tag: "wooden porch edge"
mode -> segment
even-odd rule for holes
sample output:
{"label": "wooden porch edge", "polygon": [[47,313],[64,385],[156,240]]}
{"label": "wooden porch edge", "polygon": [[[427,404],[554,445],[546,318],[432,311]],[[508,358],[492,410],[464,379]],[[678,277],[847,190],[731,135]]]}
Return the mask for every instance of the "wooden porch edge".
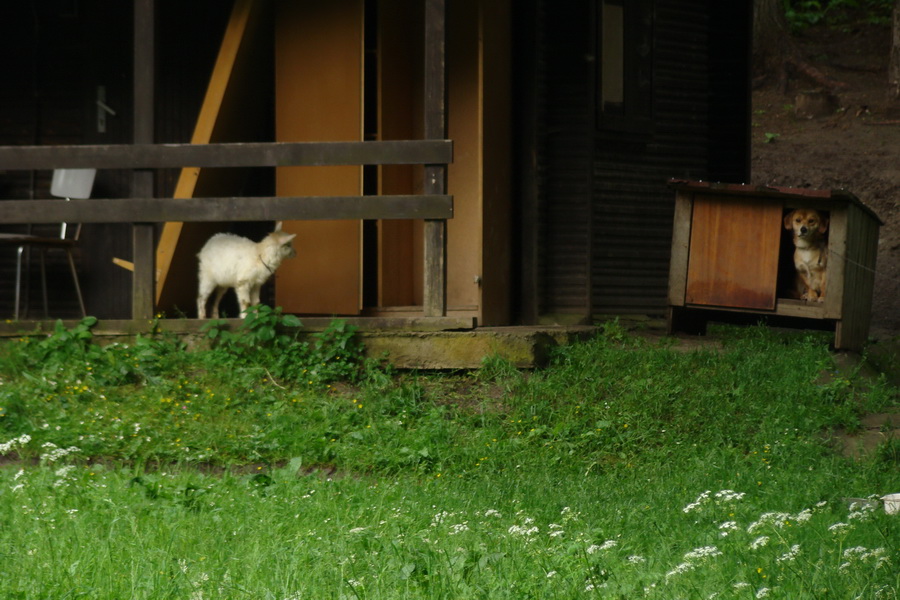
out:
{"label": "wooden porch edge", "polygon": [[[475,319],[470,317],[301,317],[302,332],[315,332],[324,330],[335,320],[342,320],[355,327],[362,333],[382,331],[431,332],[463,330],[471,330],[475,328]],[[91,330],[96,336],[123,336],[146,335],[154,332],[189,335],[202,334],[204,327],[211,321],[196,319],[162,318],[164,319],[145,319],[123,320],[115,319],[99,320]],[[0,339],[7,338],[38,336],[46,336],[54,331],[56,320],[0,321]],[[65,319],[62,324],[68,329],[77,325],[81,321],[77,319]],[[235,329],[242,323],[242,319],[226,319],[229,328]]]}

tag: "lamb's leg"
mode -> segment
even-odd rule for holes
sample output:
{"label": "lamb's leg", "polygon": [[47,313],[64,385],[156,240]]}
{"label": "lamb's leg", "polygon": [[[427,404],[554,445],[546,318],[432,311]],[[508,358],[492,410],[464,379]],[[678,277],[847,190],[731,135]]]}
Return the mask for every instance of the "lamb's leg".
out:
{"label": "lamb's leg", "polygon": [[198,319],[206,319],[207,317],[206,307],[209,296],[215,288],[214,284],[207,280],[201,279],[198,286],[197,307]]}
{"label": "lamb's leg", "polygon": [[243,285],[235,288],[239,304],[241,317],[244,318],[251,303],[251,291],[249,285]]}
{"label": "lamb's leg", "polygon": [[217,287],[215,293],[213,303],[212,314],[212,318],[217,319],[219,318],[219,308],[220,302],[222,298],[228,289],[227,287]]}
{"label": "lamb's leg", "polygon": [[250,291],[250,301],[251,305],[260,305],[260,294],[261,286],[257,285],[252,287]]}

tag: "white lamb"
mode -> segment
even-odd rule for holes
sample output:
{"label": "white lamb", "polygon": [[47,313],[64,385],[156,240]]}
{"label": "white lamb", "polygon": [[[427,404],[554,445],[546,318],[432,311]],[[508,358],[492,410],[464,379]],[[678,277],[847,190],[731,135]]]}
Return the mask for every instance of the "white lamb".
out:
{"label": "white lamb", "polygon": [[230,288],[235,288],[242,317],[246,315],[249,306],[259,304],[261,287],[276,270],[284,259],[297,256],[292,244],[295,235],[276,230],[258,243],[244,237],[222,232],[211,237],[198,254],[199,262],[199,285],[197,301],[198,318],[206,319],[206,307],[209,296],[215,291],[212,318],[219,318],[219,304],[225,292]]}

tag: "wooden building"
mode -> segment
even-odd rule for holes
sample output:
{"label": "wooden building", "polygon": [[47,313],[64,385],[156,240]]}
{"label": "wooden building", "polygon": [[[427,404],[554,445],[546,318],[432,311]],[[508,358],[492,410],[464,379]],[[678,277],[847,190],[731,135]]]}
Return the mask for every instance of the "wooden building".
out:
{"label": "wooden building", "polygon": [[[261,197],[251,222],[239,222],[223,208],[185,208],[186,220],[162,219],[152,227],[133,228],[124,212],[80,213],[94,221],[84,227],[79,264],[88,312],[104,319],[131,318],[145,275],[118,266],[124,262],[154,263],[153,309],[194,317],[196,250],[213,231],[231,228],[258,238],[278,220],[297,234],[298,259],[284,262],[268,299],[294,314],[375,317],[448,317],[447,326],[580,321],[599,314],[665,312],[674,205],[668,179],[746,181],[749,168],[749,94],[750,0],[574,0],[567,2],[492,0],[234,0],[33,0],[0,7],[0,42],[5,58],[0,89],[0,199],[1,230],[20,231],[26,218],[2,208],[23,199],[46,200],[51,168],[85,163],[87,154],[67,148],[41,154],[41,146],[131,146],[135,152],[100,163],[93,198]],[[452,142],[452,160],[380,157],[351,164],[338,160],[287,162],[255,147],[255,159],[215,160],[222,153],[181,154],[204,164],[182,163],[150,144],[269,144],[287,154],[286,144],[353,143],[446,139]],[[314,213],[278,209],[277,198],[421,198],[452,196],[452,219],[424,200],[431,218],[395,218],[376,212],[334,212],[335,218],[287,218]],[[66,276],[52,277],[52,316],[72,316],[78,310]],[[0,287],[0,311],[12,314],[12,285]],[[15,257],[1,256],[0,277],[11,282]],[[147,240],[156,255],[148,260]]]}

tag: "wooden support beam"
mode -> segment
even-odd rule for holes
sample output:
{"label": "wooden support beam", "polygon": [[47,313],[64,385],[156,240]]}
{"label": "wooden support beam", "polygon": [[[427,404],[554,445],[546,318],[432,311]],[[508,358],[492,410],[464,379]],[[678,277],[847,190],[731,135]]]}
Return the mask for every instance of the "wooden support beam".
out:
{"label": "wooden support beam", "polygon": [[16,224],[69,222],[88,223],[144,222],[153,223],[174,220],[186,222],[216,222],[355,219],[445,219],[453,217],[453,200],[451,196],[434,194],[415,196],[283,197],[237,197],[215,198],[155,198],[60,200],[13,200],[0,202],[0,223]]}
{"label": "wooden support beam", "polygon": [[[424,138],[431,140],[446,139],[446,0],[426,0],[425,7],[424,109]],[[424,272],[423,307],[425,316],[432,317],[446,316],[447,308],[447,263],[446,259],[447,245],[446,233],[447,225],[445,220],[426,220],[424,230]],[[447,164],[428,164],[425,169],[425,194],[445,195],[447,184]]]}
{"label": "wooden support beam", "polygon": [[59,168],[129,169],[138,168],[188,168],[311,166],[433,164],[452,163],[452,142],[444,139],[429,140],[345,142],[250,143],[197,144],[159,144],[56,146],[0,146],[0,168],[7,170],[49,170]]}
{"label": "wooden support beam", "polygon": [[[134,8],[133,113],[133,143],[138,144],[152,144],[154,139],[155,81],[155,0],[134,0]],[[132,319],[151,319],[154,311],[155,269],[155,233],[153,224],[149,222],[158,219],[148,219],[143,222],[136,222],[133,227],[133,260],[135,267],[132,282]],[[154,197],[153,171],[136,170],[133,175],[132,197]]]}

